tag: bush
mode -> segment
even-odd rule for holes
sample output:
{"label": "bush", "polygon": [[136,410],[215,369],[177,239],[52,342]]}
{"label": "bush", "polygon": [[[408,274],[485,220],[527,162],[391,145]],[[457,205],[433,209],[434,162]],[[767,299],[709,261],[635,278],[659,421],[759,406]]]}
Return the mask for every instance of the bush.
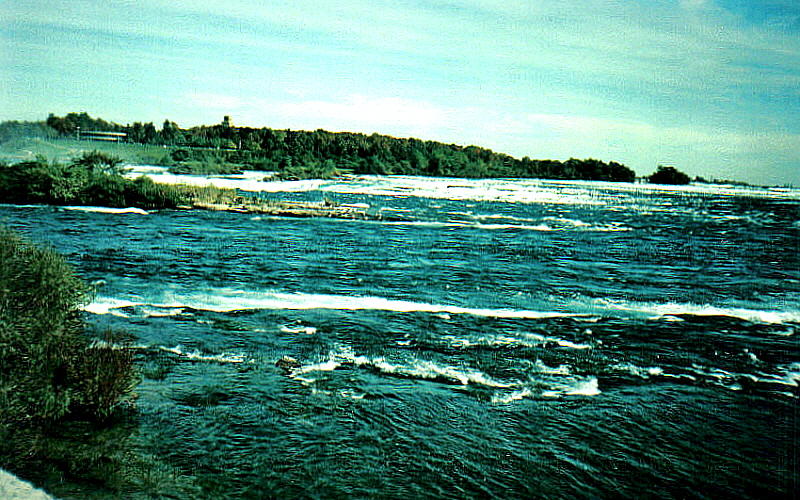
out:
{"label": "bush", "polygon": [[170,186],[157,184],[148,178],[140,178],[133,181],[122,176],[116,159],[100,153],[90,153],[76,160],[72,164],[48,163],[45,158],[9,165],[0,164],[0,202],[11,203],[41,203],[59,205],[96,205],[121,208],[132,206],[147,209],[175,208],[188,202],[182,192]]}
{"label": "bush", "polygon": [[17,428],[43,428],[69,418],[78,418],[101,423],[129,398],[135,381],[131,352],[111,342],[93,344],[85,334],[81,308],[90,300],[90,290],[75,274],[71,266],[52,250],[37,247],[6,228],[0,227],[0,444],[0,448],[7,444],[6,440]]}
{"label": "bush", "polygon": [[667,184],[688,184],[690,180],[689,176],[673,167],[659,165],[657,171],[652,174],[647,178],[650,183]]}
{"label": "bush", "polygon": [[90,152],[85,152],[79,157],[73,160],[73,165],[81,166],[85,167],[91,171],[101,171],[108,174],[115,174],[119,175],[123,173],[122,165],[122,159],[118,157],[102,152],[95,150]]}

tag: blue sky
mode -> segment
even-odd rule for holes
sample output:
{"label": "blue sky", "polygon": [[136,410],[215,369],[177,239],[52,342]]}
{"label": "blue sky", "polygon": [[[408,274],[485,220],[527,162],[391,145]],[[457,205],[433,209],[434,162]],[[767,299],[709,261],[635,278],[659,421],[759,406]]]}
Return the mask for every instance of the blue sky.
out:
{"label": "blue sky", "polygon": [[775,184],[800,184],[800,9],[797,0],[586,0],[576,1],[412,0],[374,1],[361,0],[268,2],[183,0],[161,1],[6,0],[0,3],[0,119],[44,119],[49,112],[85,111],[118,122],[175,120],[182,126],[219,122],[226,113],[239,125],[374,132],[484,146],[521,157],[546,158],[592,157],[623,162],[645,175],[659,164],[671,164],[691,174]]}

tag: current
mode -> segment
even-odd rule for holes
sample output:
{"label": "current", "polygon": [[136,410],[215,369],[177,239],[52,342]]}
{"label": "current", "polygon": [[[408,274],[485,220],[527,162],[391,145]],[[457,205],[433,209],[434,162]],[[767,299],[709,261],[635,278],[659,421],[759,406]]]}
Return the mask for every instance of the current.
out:
{"label": "current", "polygon": [[[713,186],[661,187],[632,184],[522,180],[477,180],[363,176],[327,181],[264,182],[260,173],[215,178],[172,176],[155,166],[135,169],[165,182],[211,183],[251,191],[267,198],[348,203],[385,218],[379,221],[278,218],[223,212],[111,210],[96,207],[0,206],[3,223],[63,253],[97,292],[84,312],[93,332],[109,328],[131,334],[142,379],[136,391],[136,447],[196,483],[206,498],[311,497],[568,498],[774,498],[797,496],[800,360],[800,190]],[[76,496],[91,496],[92,484],[75,485]],[[285,356],[298,362],[290,367],[275,366]]]}

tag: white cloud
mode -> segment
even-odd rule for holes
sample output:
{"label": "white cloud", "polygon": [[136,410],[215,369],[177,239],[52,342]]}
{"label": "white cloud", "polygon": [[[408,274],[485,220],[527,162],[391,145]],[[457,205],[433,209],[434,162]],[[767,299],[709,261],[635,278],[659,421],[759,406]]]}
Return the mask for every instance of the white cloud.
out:
{"label": "white cloud", "polygon": [[392,128],[420,128],[429,129],[442,126],[445,118],[445,111],[429,103],[394,97],[372,97],[360,95],[352,95],[341,101],[327,101],[311,100],[285,104],[279,107],[279,111],[285,117],[311,117],[326,122],[338,123],[345,128],[365,130],[370,128],[377,129],[388,126]]}
{"label": "white cloud", "polygon": [[185,98],[193,105],[216,111],[233,111],[241,109],[244,105],[244,101],[238,97],[234,96],[211,93],[199,92],[194,92],[186,95]]}

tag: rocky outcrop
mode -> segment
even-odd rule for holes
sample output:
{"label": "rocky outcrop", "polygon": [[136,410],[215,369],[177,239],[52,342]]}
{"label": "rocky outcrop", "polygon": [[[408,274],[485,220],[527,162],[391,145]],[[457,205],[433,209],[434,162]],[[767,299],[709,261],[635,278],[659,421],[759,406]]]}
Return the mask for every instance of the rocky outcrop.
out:
{"label": "rocky outcrop", "polygon": [[35,488],[30,484],[5,471],[0,468],[0,498],[7,500],[51,500],[54,498],[40,490]]}
{"label": "rocky outcrop", "polygon": [[190,208],[204,210],[257,214],[280,217],[299,217],[303,218],[316,217],[322,217],[344,219],[369,220],[388,220],[379,214],[371,214],[362,208],[346,205],[338,205],[326,203],[273,202],[263,203],[245,198],[232,203],[216,203],[194,202]]}

